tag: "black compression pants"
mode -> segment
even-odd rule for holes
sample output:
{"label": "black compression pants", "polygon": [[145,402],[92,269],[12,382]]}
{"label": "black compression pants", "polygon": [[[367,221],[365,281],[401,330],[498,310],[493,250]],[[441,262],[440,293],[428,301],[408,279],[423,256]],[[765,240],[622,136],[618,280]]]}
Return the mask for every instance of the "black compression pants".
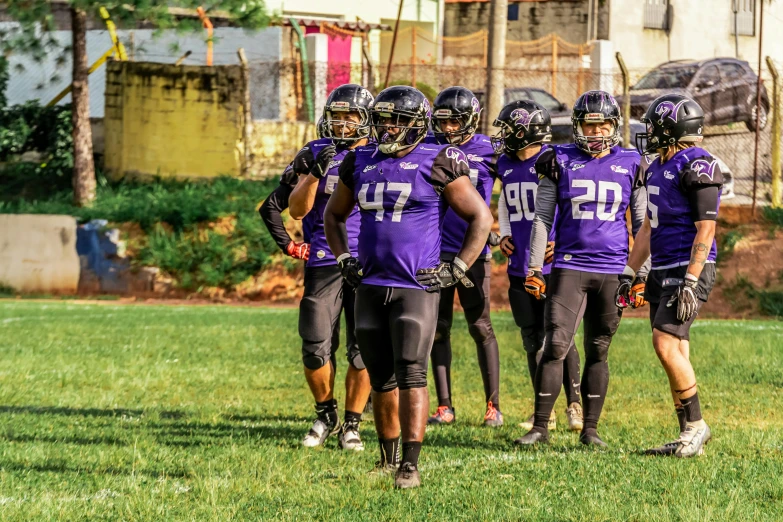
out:
{"label": "black compression pants", "polygon": [[372,389],[376,392],[387,392],[398,388],[402,390],[426,387],[428,361],[434,337],[438,310],[439,294],[420,289],[398,288],[361,284],[356,292],[356,334],[363,361],[368,371]]}
{"label": "black compression pants", "polygon": [[584,340],[585,362],[581,387],[584,399],[584,429],[596,429],[608,387],[609,373],[607,358],[611,340],[620,323],[621,311],[615,306],[615,293],[620,281],[617,274],[603,274],[566,269],[555,269],[551,273],[548,288],[548,300],[545,312],[546,330],[546,340],[543,355],[536,374],[535,427],[545,430],[563,380],[563,361],[567,355],[579,324],[584,317]]}
{"label": "black compression pants", "polygon": [[[523,345],[527,356],[528,367],[531,380],[535,390],[535,378],[538,364],[543,354],[545,335],[545,308],[546,300],[538,300],[524,289],[525,278],[512,275],[509,275],[510,286],[508,293],[511,309],[516,325],[520,328]],[[580,403],[580,360],[578,352],[572,338],[568,352],[564,360],[563,377],[562,381],[568,404]],[[549,275],[544,276],[549,283]]]}
{"label": "black compression pants", "polygon": [[459,284],[442,290],[438,314],[436,335],[432,348],[432,357],[433,372],[439,405],[451,406],[451,373],[452,353],[450,333],[453,322],[453,308],[455,292],[459,295],[460,303],[463,308],[469,332],[476,345],[479,366],[483,382],[486,402],[492,401],[494,406],[499,409],[499,354],[498,343],[491,324],[490,315],[490,262],[479,258],[467,272],[467,276],[475,286],[471,289]]}

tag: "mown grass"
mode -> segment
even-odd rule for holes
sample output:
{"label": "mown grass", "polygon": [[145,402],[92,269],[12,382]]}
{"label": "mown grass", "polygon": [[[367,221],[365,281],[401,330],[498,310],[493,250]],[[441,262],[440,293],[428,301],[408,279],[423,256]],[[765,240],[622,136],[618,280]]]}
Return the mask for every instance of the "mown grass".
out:
{"label": "mown grass", "polygon": [[[687,461],[644,457],[639,449],[671,439],[676,430],[665,377],[650,346],[648,324],[643,320],[624,320],[610,353],[612,378],[601,431],[611,448],[604,452],[584,451],[574,435],[558,429],[549,449],[516,451],[510,442],[522,432],[516,425],[532,411],[532,395],[519,336],[509,313],[493,314],[502,354],[502,404],[507,426],[494,431],[482,427],[483,399],[473,346],[461,317],[454,322],[454,379],[458,425],[428,431],[421,462],[424,486],[417,491],[395,492],[390,479],[367,475],[377,457],[372,423],[362,424],[368,450],[357,455],[340,452],[331,438],[324,449],[306,451],[298,444],[311,419],[312,407],[300,368],[296,310],[232,307],[161,307],[0,301],[0,520],[752,520],[780,520],[783,513],[783,375],[781,360],[783,322],[698,321],[692,335],[692,355],[699,378],[705,416],[715,436],[704,457]],[[338,383],[344,374],[345,360],[340,353]]]}

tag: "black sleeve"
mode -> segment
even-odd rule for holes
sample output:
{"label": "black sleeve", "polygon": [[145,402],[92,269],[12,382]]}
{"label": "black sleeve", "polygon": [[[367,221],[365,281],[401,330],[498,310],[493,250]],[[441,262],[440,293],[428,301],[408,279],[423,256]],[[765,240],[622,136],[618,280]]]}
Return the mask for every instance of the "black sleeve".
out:
{"label": "black sleeve", "polygon": [[291,185],[281,183],[266,199],[259,210],[260,215],[271,235],[279,247],[285,252],[287,246],[292,240],[284,226],[281,214],[289,205],[289,197],[293,190]]}
{"label": "black sleeve", "polygon": [[488,167],[490,172],[490,174],[493,179],[498,179],[497,164],[499,158],[499,154],[494,154],[488,163]]}
{"label": "black sleeve", "polygon": [[351,150],[345,156],[342,162],[338,168],[338,175],[343,184],[352,191],[354,190],[355,151]]}
{"label": "black sleeve", "polygon": [[445,148],[438,153],[433,163],[430,175],[430,182],[437,193],[440,195],[449,183],[462,176],[469,176],[470,170],[468,159],[466,154],[458,148],[450,146]]}
{"label": "black sleeve", "polygon": [[717,161],[710,157],[693,159],[680,172],[681,185],[689,201],[691,217],[694,221],[711,220],[717,220],[719,196],[723,182],[723,175]]}
{"label": "black sleeve", "polygon": [[292,162],[294,172],[297,174],[307,175],[310,171],[314,164],[314,156],[310,145],[308,144],[299,151]]}
{"label": "black sleeve", "polygon": [[553,148],[549,148],[540,154],[536,161],[535,166],[536,172],[540,180],[545,177],[551,180],[557,184],[559,177],[559,164],[557,163],[555,151]]}
{"label": "black sleeve", "polygon": [[633,182],[633,189],[635,190],[646,186],[646,173],[649,163],[643,156],[639,164],[637,164]]}
{"label": "black sleeve", "polygon": [[280,180],[280,184],[289,186],[293,188],[297,185],[298,181],[298,175],[294,171],[292,162],[286,168],[281,176]]}

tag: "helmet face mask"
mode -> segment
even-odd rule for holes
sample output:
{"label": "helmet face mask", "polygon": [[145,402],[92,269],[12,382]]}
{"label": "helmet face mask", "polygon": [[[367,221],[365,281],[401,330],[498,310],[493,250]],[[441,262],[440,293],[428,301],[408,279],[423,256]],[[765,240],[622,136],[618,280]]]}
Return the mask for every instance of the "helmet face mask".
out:
{"label": "helmet face mask", "polygon": [[369,115],[367,111],[362,112],[346,110],[344,111],[331,109],[326,111],[327,123],[329,127],[330,137],[336,142],[353,141],[369,137],[370,132]]}
{"label": "helmet face mask", "polygon": [[[572,125],[575,145],[581,150],[592,155],[596,155],[608,150],[617,145],[620,140],[619,128],[620,118],[620,111],[619,106],[612,95],[604,91],[588,91],[580,96],[575,103],[572,115]],[[585,133],[584,124],[602,125],[609,122],[613,127],[608,134]]]}
{"label": "helmet face mask", "polygon": [[443,90],[435,99],[433,104],[432,129],[439,143],[444,144],[459,145],[469,139],[476,133],[480,119],[481,107],[473,92],[466,88],[458,86],[454,86]]}
{"label": "helmet face mask", "polygon": [[431,110],[429,102],[420,91],[408,86],[395,86],[386,89],[379,94],[371,109],[371,131],[380,151],[385,154],[392,155],[416,145],[425,138],[430,122]]}
{"label": "helmet face mask", "polygon": [[540,105],[529,100],[519,100],[508,104],[501,110],[493,125],[500,130],[491,138],[492,146],[497,153],[503,152],[513,156],[517,152],[535,144],[541,144],[551,141],[551,119],[547,110]]}
{"label": "helmet face mask", "polygon": [[373,100],[371,93],[367,89],[355,84],[347,84],[336,87],[328,97],[324,111],[325,136],[331,138],[336,145],[349,147],[358,141],[368,138],[370,134],[370,117],[369,108]]}

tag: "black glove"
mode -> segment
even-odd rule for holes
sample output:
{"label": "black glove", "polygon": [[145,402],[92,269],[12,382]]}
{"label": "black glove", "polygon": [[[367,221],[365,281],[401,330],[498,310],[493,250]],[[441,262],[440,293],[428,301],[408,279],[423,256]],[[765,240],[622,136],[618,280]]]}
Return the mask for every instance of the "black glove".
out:
{"label": "black glove", "polygon": [[491,247],[495,247],[500,245],[501,239],[500,235],[492,230],[489,235],[487,242],[487,244]]}
{"label": "black glove", "polygon": [[337,261],[343,278],[352,288],[357,288],[361,282],[363,275],[362,267],[358,260],[354,257],[347,257]]}
{"label": "black glove", "polygon": [[310,170],[310,174],[319,179],[322,179],[328,169],[330,163],[336,152],[336,148],[332,143],[320,150],[315,159],[312,169]]}
{"label": "black glove", "polygon": [[475,285],[464,275],[468,268],[463,261],[456,257],[452,262],[442,262],[437,267],[428,269],[421,269],[417,271],[416,276],[418,282],[425,287],[427,292],[435,292],[442,288],[448,288],[460,282],[467,288],[471,288]]}
{"label": "black glove", "polygon": [[631,305],[631,289],[633,285],[633,277],[625,274],[620,274],[619,277],[620,282],[615,294],[615,303],[618,308],[623,309]]}
{"label": "black glove", "polygon": [[667,307],[672,307],[676,302],[677,306],[677,317],[680,322],[686,322],[698,312],[698,299],[696,295],[698,280],[690,280],[685,278],[667,303]]}
{"label": "black glove", "polygon": [[543,271],[529,269],[525,282],[525,290],[530,294],[534,296],[538,301],[546,298],[546,280],[542,272]]}

